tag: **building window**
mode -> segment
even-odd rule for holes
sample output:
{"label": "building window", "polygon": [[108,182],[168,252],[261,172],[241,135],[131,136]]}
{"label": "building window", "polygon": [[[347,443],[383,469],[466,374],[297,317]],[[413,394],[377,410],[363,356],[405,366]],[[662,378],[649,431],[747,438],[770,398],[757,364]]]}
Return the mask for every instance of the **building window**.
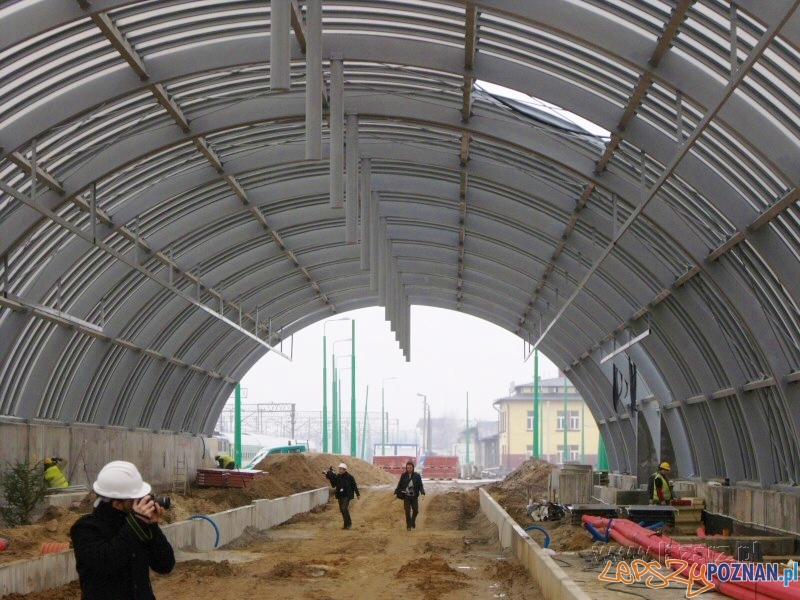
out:
{"label": "building window", "polygon": [[526,454],[529,458],[533,457],[533,446],[531,445],[527,445],[526,448]]}
{"label": "building window", "polygon": [[576,431],[580,430],[580,416],[579,411],[569,411],[569,427],[571,431]]}
{"label": "building window", "polygon": [[[580,460],[580,449],[579,445],[569,445],[568,448],[569,456],[568,461],[576,462]],[[564,463],[564,445],[557,445],[557,463]]]}
{"label": "building window", "polygon": [[533,414],[534,416],[534,411],[527,411],[527,428],[528,432],[533,430],[533,423],[534,419]]}
{"label": "building window", "polygon": [[[569,419],[568,427],[569,427],[568,431],[576,431],[580,430],[580,415],[579,411],[568,411]],[[557,431],[564,431],[564,411],[557,411]]]}

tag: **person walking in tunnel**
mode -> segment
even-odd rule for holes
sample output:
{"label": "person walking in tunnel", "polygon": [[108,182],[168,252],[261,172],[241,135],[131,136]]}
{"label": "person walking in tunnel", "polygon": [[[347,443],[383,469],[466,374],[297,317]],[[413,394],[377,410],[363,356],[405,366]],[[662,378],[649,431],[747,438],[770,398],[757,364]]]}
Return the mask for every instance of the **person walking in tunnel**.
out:
{"label": "person walking in tunnel", "polygon": [[150,569],[162,574],[170,573],[176,564],[173,549],[159,526],[165,509],[156,502],[151,493],[151,486],[143,480],[136,466],[127,461],[114,461],[104,465],[92,487],[98,496],[92,513],[83,516],[74,523],[70,531],[81,591],[81,600],[155,600],[149,574]]}
{"label": "person walking in tunnel", "polygon": [[231,470],[237,468],[234,459],[230,456],[226,454],[215,454],[215,459],[219,466],[219,468]]}
{"label": "person walking in tunnel", "polygon": [[58,466],[61,459],[57,457],[49,457],[44,459],[43,464],[44,470],[43,474],[46,484],[49,489],[56,489],[69,487],[68,480]]}
{"label": "person walking in tunnel", "polygon": [[350,529],[352,526],[352,521],[349,510],[349,503],[355,497],[360,498],[360,493],[355,479],[347,470],[347,465],[341,462],[338,466],[338,473],[334,473],[331,466],[324,474],[330,483],[331,487],[335,488],[335,493],[343,519],[343,529]]}
{"label": "person walking in tunnel", "polygon": [[650,504],[661,505],[668,505],[673,497],[672,488],[668,478],[671,469],[669,463],[665,461],[659,464],[658,471],[651,476],[648,485],[648,489]]}
{"label": "person walking in tunnel", "polygon": [[406,524],[408,532],[416,528],[416,520],[419,510],[419,497],[425,493],[421,475],[415,471],[415,467],[413,462],[409,460],[406,464],[406,471],[401,475],[395,491],[396,496],[403,499]]}

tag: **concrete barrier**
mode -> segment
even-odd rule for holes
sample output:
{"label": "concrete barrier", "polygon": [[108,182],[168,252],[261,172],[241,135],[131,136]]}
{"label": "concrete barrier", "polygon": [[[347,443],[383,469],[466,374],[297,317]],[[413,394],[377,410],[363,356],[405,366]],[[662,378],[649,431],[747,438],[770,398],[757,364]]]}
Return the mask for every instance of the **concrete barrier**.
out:
{"label": "concrete barrier", "polygon": [[558,565],[505,511],[482,487],[480,491],[480,505],[482,511],[489,521],[497,527],[500,543],[503,548],[510,548],[512,553],[531,574],[539,587],[543,596],[549,600],[590,600],[590,598]]}
{"label": "concrete barrier", "polygon": [[[328,487],[314,490],[272,500],[257,500],[249,505],[208,516],[219,530],[219,546],[223,546],[240,536],[248,526],[265,530],[286,521],[295,515],[306,512],[317,506],[327,504],[329,496]],[[0,598],[12,593],[23,594],[37,592],[67,584],[77,579],[74,552],[70,550],[62,552],[0,565]],[[192,519],[164,526],[163,532],[175,550],[208,551],[213,549],[217,534],[213,525],[204,519]]]}

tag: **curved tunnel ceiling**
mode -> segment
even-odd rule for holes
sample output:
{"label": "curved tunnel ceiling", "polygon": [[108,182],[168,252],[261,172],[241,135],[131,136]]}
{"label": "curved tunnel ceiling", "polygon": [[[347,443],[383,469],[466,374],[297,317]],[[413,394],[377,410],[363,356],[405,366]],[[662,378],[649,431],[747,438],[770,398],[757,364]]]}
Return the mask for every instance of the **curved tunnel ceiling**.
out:
{"label": "curved tunnel ceiling", "polygon": [[[463,311],[510,330],[539,348],[570,375],[600,424],[613,469],[636,471],[636,418],[643,418],[654,441],[668,436],[682,474],[773,484],[800,482],[800,314],[798,171],[800,123],[800,18],[796,2],[576,1],[182,1],[0,2],[0,269],[0,416],[209,433],[235,382],[280,339],[334,313],[381,304],[408,356],[411,303]],[[526,109],[480,90],[479,81],[494,83],[563,107],[611,133],[599,138],[534,108]],[[629,358],[638,367],[639,411],[611,405],[612,364],[627,373]]]}

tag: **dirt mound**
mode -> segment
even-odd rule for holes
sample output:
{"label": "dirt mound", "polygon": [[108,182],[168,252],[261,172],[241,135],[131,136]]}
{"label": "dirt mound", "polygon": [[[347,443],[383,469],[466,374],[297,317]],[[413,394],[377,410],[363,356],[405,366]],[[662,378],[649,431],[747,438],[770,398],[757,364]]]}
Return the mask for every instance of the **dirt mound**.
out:
{"label": "dirt mound", "polygon": [[[250,504],[253,500],[278,498],[301,492],[329,486],[322,472],[330,466],[336,467],[344,461],[360,486],[396,483],[396,477],[360,459],[348,456],[319,453],[270,454],[256,468],[265,472],[245,488],[191,488],[187,496],[171,494],[171,507],[166,516],[166,523],[180,522],[194,515],[207,515]],[[83,514],[91,512],[95,496],[91,492],[79,505],[72,509],[48,507],[38,522],[32,525],[13,528],[0,529],[0,537],[9,541],[8,550],[0,553],[0,563],[40,556],[42,544],[48,542],[70,542],[69,530],[74,522]]]}
{"label": "dirt mound", "polygon": [[558,467],[552,463],[536,458],[530,458],[520,465],[501,482],[490,485],[485,488],[516,522],[524,527],[532,522],[526,511],[529,500],[537,501],[548,496],[550,473]]}
{"label": "dirt mound", "polygon": [[[507,476],[502,482],[489,487],[497,487],[505,491],[532,491],[539,495],[545,496],[548,489],[550,476],[551,472],[557,468],[557,465],[541,459],[535,458],[530,458],[524,462]],[[538,495],[533,497],[538,500]]]}
{"label": "dirt mound", "polygon": [[398,570],[394,577],[408,584],[412,583],[421,593],[423,598],[432,600],[439,598],[445,593],[449,593],[466,586],[466,575],[451,567],[442,555],[435,554],[429,556],[409,561]]}
{"label": "dirt mound", "polygon": [[344,462],[348,467],[348,472],[352,474],[359,485],[368,485],[395,482],[395,477],[369,463],[357,458],[347,456],[318,453],[271,454],[258,464],[257,468],[267,472],[270,476],[294,488],[294,492],[307,490],[327,485],[327,481],[322,473],[330,467],[336,471],[338,464]]}

